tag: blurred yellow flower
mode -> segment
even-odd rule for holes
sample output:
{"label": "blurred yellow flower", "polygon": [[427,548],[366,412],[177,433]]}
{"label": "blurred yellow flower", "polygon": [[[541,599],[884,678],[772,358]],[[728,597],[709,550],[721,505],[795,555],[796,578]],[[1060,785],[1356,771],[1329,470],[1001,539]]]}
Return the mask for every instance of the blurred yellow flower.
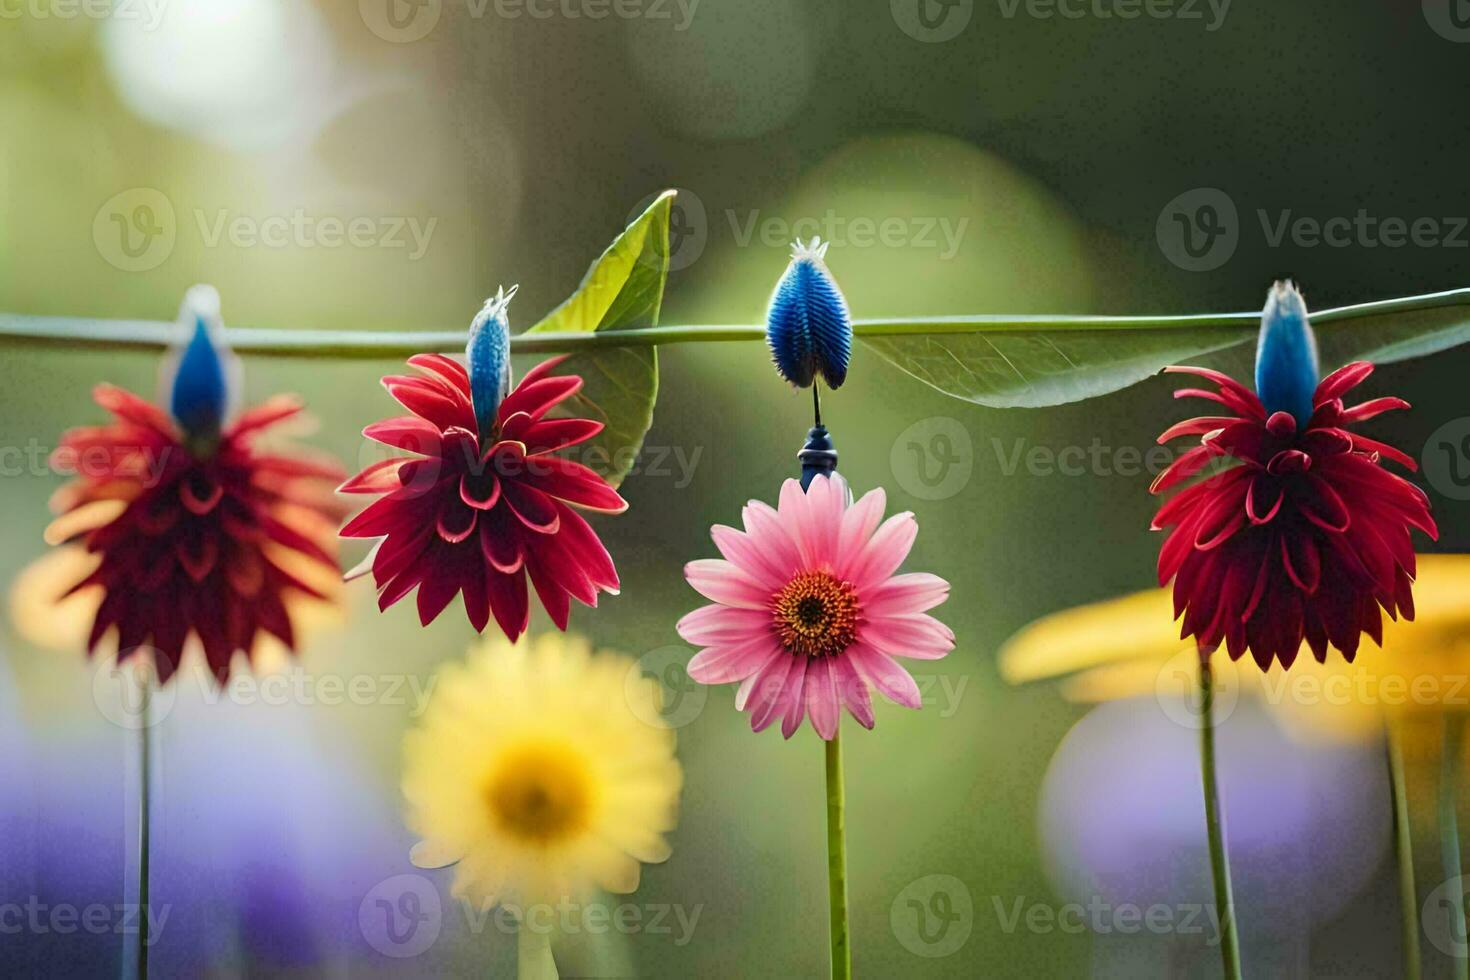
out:
{"label": "blurred yellow flower", "polygon": [[585,640],[549,633],[519,648],[497,637],[471,650],[467,662],[444,667],[421,725],[406,736],[403,788],[409,805],[408,826],[422,838],[410,856],[418,867],[435,868],[457,863],[453,894],[473,903],[528,906],[573,901],[596,888],[623,894],[637,890],[642,863],[660,863],[671,855],[665,836],[675,825],[683,773],[674,754],[674,733],[660,722],[660,688],[628,657],[603,651],[593,656]]}
{"label": "blurred yellow flower", "polygon": [[[1382,647],[1364,645],[1351,665],[1335,657],[1321,665],[1304,649],[1290,672],[1275,664],[1269,672],[1235,668],[1221,651],[1213,657],[1218,685],[1263,698],[1299,734],[1354,738],[1378,736],[1387,717],[1470,709],[1470,555],[1418,555],[1415,620],[1386,621]],[[1011,684],[1060,677],[1065,698],[1090,703],[1144,695],[1170,695],[1182,693],[1177,678],[1192,670],[1196,654],[1191,643],[1180,639],[1168,589],[1153,589],[1048,615],[1021,630],[1000,651],[1000,673]]]}

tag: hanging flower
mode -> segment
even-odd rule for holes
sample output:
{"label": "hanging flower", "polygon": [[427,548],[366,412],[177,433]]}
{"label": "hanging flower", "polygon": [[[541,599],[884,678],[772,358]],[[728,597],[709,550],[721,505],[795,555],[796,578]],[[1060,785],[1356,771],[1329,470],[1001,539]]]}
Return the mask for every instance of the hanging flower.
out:
{"label": "hanging flower", "polygon": [[805,494],[796,479],[784,481],[777,510],[754,500],[743,510],[744,532],[718,525],[712,529],[713,540],[725,558],[693,561],[684,570],[690,585],[714,603],[689,613],[677,625],[686,642],[706,648],[690,660],[688,675],[705,685],[739,681],[736,708],[750,710],[752,729],[759,732],[781,717],[783,736],[792,736],[808,712],[819,737],[829,740],[835,736],[842,705],[867,729],[874,725],[870,686],[898,705],[918,709],[922,703],[916,682],[893,658],[940,659],[954,646],[954,633],[925,612],[946,600],[949,583],[930,573],[895,574],[917,538],[917,524],[911,512],[896,514],[881,523],[886,501],[882,489],[871,490],[853,505],[845,479],[835,474],[815,476]]}
{"label": "hanging flower", "polygon": [[1163,493],[1219,462],[1229,463],[1223,471],[1188,487],[1161,507],[1153,528],[1170,528],[1157,562],[1160,585],[1173,580],[1175,611],[1183,616],[1182,636],[1192,636],[1207,650],[1223,642],[1234,659],[1249,649],[1263,670],[1275,659],[1290,667],[1304,638],[1318,661],[1325,661],[1329,643],[1352,661],[1363,633],[1381,642],[1383,612],[1412,619],[1415,563],[1410,528],[1438,536],[1425,493],[1381,465],[1386,459],[1413,471],[1414,460],[1391,446],[1352,431],[1355,426],[1387,411],[1409,407],[1401,398],[1382,397],[1346,408],[1342,397],[1368,377],[1374,366],[1356,361],[1317,381],[1317,355],[1302,297],[1290,283],[1277,283],[1267,298],[1257,355],[1257,394],[1220,372],[1188,366],[1166,369],[1203,376],[1219,390],[1185,389],[1175,395],[1205,398],[1222,405],[1227,414],[1192,419],[1172,426],[1158,438],[1161,443],[1183,436],[1200,436],[1200,444],[1181,455],[1153,484],[1152,493]]}
{"label": "hanging flower", "polygon": [[461,592],[467,616],[477,631],[484,631],[491,615],[512,642],[527,629],[529,618],[527,577],[558,629],[567,628],[571,598],[595,607],[599,590],[615,594],[620,584],[612,560],[594,531],[573,506],[606,513],[621,513],[628,505],[596,471],[556,453],[595,437],[604,424],[580,418],[550,417],[550,412],[582,388],[580,376],[551,374],[564,358],[545,360],[511,389],[507,307],[515,289],[489,300],[471,327],[466,366],[441,354],[420,354],[408,360],[423,376],[387,376],[383,385],[411,414],[376,423],[363,430],[367,438],[416,455],[375,462],[341,487],[342,492],[380,495],[341,531],[344,537],[383,538],[357,575],[372,571],[383,610],[416,589],[420,622],[427,626]]}
{"label": "hanging flower", "polygon": [[772,294],[767,317],[767,341],[775,364],[782,377],[797,387],[810,387],[817,376],[823,377],[834,390],[845,381],[851,354],[852,328],[846,300],[824,263],[829,244],[815,237],[809,244],[795,241],[790,264]]}
{"label": "hanging flower", "polygon": [[496,902],[524,906],[579,900],[595,887],[623,895],[637,889],[642,863],[660,863],[671,855],[665,835],[675,827],[682,772],[675,755],[673,730],[649,722],[660,717],[660,687],[653,678],[628,679],[638,666],[628,657],[610,653],[592,654],[585,641],[546,633],[524,650],[490,640],[470,652],[467,664],[445,667],[421,724],[406,738],[404,783],[409,827],[422,838],[410,856],[418,867],[435,868],[457,863],[453,895],[478,904]]}
{"label": "hanging flower", "polygon": [[[295,604],[303,598],[327,599],[328,593],[313,583],[313,566],[337,571],[334,530],[341,511],[329,490],[344,474],[334,463],[260,450],[255,441],[264,431],[301,412],[300,400],[283,394],[231,418],[232,361],[220,338],[219,297],[211,287],[197,286],[184,298],[180,324],[190,339],[166,375],[167,410],[110,384],[97,387],[94,400],[115,417],[110,425],[74,429],[64,434],[51,460],[55,470],[76,476],[54,496],[53,505],[62,515],[45,533],[51,544],[78,542],[89,556],[64,596],[99,592],[86,645],[93,652],[110,630],[116,633],[119,662],[149,643],[161,683],[178,668],[189,636],[198,636],[211,674],[223,684],[236,651],[251,656],[259,637],[269,633],[289,648],[295,646]],[[73,554],[64,566],[74,570],[80,558]]]}

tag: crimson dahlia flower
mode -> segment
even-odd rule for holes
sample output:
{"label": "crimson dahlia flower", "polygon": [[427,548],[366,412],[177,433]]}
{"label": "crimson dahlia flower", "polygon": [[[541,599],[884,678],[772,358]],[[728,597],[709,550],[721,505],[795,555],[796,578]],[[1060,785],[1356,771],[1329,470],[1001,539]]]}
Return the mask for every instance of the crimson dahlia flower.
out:
{"label": "crimson dahlia flower", "polygon": [[344,474],[334,463],[264,451],[254,443],[262,432],[302,411],[299,399],[281,394],[228,420],[229,358],[219,341],[219,297],[210,287],[195,287],[186,298],[180,320],[193,333],[168,382],[168,410],[110,384],[97,387],[94,400],[115,417],[110,425],[74,429],[64,434],[51,460],[55,470],[76,475],[52,501],[62,515],[47,532],[52,543],[78,541],[98,559],[94,569],[66,593],[97,587],[104,592],[91,626],[88,648],[94,651],[108,632],[116,629],[119,663],[151,644],[160,682],[167,681],[179,665],[189,636],[198,637],[212,675],[223,684],[236,651],[250,656],[261,632],[278,637],[289,649],[295,645],[292,606],[298,597],[328,598],[308,581],[302,562],[337,571],[335,528],[341,512],[329,490]]}
{"label": "crimson dahlia flower", "polygon": [[1233,660],[1249,649],[1263,671],[1276,659],[1289,668],[1305,638],[1318,662],[1325,662],[1329,643],[1352,662],[1364,632],[1381,644],[1383,613],[1412,620],[1415,559],[1411,529],[1438,536],[1425,492],[1384,466],[1388,461],[1414,471],[1414,460],[1392,446],[1357,433],[1354,427],[1387,411],[1409,407],[1402,399],[1386,396],[1346,407],[1343,397],[1372,373],[1371,363],[1350,363],[1317,382],[1317,355],[1302,297],[1290,283],[1277,283],[1268,297],[1257,354],[1256,394],[1223,373],[1198,367],[1171,367],[1168,371],[1195,374],[1214,384],[1215,390],[1184,389],[1174,396],[1204,398],[1223,406],[1223,413],[1179,422],[1159,436],[1160,444],[1184,435],[1201,438],[1154,481],[1151,492],[1162,493],[1219,464],[1226,468],[1185,488],[1160,508],[1152,527],[1169,530],[1157,562],[1160,585],[1173,581],[1175,613],[1183,616],[1182,636],[1193,636],[1205,650],[1224,642]]}
{"label": "crimson dahlia flower", "polygon": [[580,376],[552,374],[564,358],[553,358],[532,369],[512,390],[510,383],[509,334],[505,313],[514,290],[491,299],[472,324],[467,366],[441,354],[418,354],[408,361],[421,375],[385,377],[384,386],[411,414],[376,423],[363,430],[368,438],[414,455],[374,463],[341,487],[342,492],[380,495],[342,530],[343,537],[383,538],[360,572],[372,571],[383,610],[416,589],[420,621],[427,626],[461,593],[468,619],[481,632],[492,617],[512,642],[527,629],[529,618],[528,580],[559,629],[567,627],[571,597],[595,607],[599,591],[616,592],[619,582],[610,554],[576,508],[620,514],[628,505],[597,472],[558,453],[594,437],[604,428],[598,421],[549,415],[583,386]]}

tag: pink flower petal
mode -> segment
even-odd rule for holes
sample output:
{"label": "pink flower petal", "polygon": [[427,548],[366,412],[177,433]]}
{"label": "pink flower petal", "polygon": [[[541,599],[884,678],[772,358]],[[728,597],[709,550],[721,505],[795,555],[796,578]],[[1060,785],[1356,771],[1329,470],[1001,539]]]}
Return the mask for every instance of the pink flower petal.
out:
{"label": "pink flower petal", "polygon": [[768,612],[715,604],[701,607],[689,613],[678,621],[676,628],[682,639],[691,644],[699,646],[727,645],[740,642],[758,635],[771,635],[771,618]]}
{"label": "pink flower petal", "polygon": [[922,698],[916,683],[906,670],[888,656],[861,642],[850,645],[843,655],[850,661],[861,677],[893,703],[915,709],[921,708]]}
{"label": "pink flower petal", "polygon": [[806,702],[803,695],[805,686],[809,679],[808,674],[811,662],[793,657],[793,661],[779,705],[779,712],[783,717],[781,729],[784,738],[789,739],[800,726],[806,711]]}
{"label": "pink flower petal", "polygon": [[805,697],[814,727],[821,738],[830,741],[836,734],[840,717],[840,704],[830,656],[813,659],[808,668]]}
{"label": "pink flower petal", "polygon": [[942,603],[948,598],[950,586],[948,582],[938,576],[928,573],[907,573],[892,577],[879,585],[865,597],[863,605],[864,613],[871,618],[924,612]]}
{"label": "pink flower petal", "polygon": [[800,554],[792,537],[781,520],[777,511],[763,502],[752,500],[743,510],[742,517],[747,533],[767,558],[782,580],[788,579],[800,568]]}
{"label": "pink flower petal", "polygon": [[882,518],[886,505],[886,492],[881,488],[874,488],[843,513],[833,565],[839,577],[848,578],[847,571],[859,558]]}
{"label": "pink flower petal", "polygon": [[723,525],[716,525],[711,530],[712,539],[724,557],[759,582],[773,594],[789,580],[789,572],[784,572],[767,549],[752,536]]}
{"label": "pink flower petal", "polygon": [[806,494],[796,479],[787,479],[783,484],[779,495],[778,512],[782,524],[797,547],[802,568],[813,568],[819,557],[814,548],[812,523],[809,516],[810,508]]}
{"label": "pink flower petal", "polygon": [[875,720],[868,686],[845,655],[833,658],[833,672],[837,692],[853,717],[862,725],[870,731],[874,726]]}
{"label": "pink flower petal", "polygon": [[808,514],[805,526],[805,538],[810,544],[809,566],[814,567],[820,564],[830,564],[835,555],[837,538],[843,513],[846,508],[846,485],[837,479],[818,474],[811,482],[807,491]]}
{"label": "pink flower petal", "polygon": [[687,667],[687,674],[699,683],[710,685],[741,681],[757,673],[768,664],[771,659],[785,652],[778,642],[771,636],[759,636],[733,645],[711,647],[700,652],[691,659]]}
{"label": "pink flower petal", "polygon": [[865,642],[890,656],[929,660],[940,659],[954,648],[954,634],[948,627],[926,614],[892,616],[872,619],[866,625],[862,634]]}
{"label": "pink flower petal", "polygon": [[755,676],[749,702],[752,730],[759,732],[768,727],[775,718],[788,684],[788,679],[793,667],[800,664],[796,656],[775,657]]}
{"label": "pink flower petal", "polygon": [[917,535],[917,523],[911,512],[902,512],[889,518],[880,526],[859,555],[844,572],[838,572],[842,577],[851,582],[860,595],[878,586],[892,575],[907,556]]}
{"label": "pink flower petal", "polygon": [[767,607],[772,597],[771,591],[763,588],[759,582],[731,562],[721,559],[702,559],[690,562],[685,567],[685,576],[690,585],[707,598],[724,605],[752,609],[763,609]]}

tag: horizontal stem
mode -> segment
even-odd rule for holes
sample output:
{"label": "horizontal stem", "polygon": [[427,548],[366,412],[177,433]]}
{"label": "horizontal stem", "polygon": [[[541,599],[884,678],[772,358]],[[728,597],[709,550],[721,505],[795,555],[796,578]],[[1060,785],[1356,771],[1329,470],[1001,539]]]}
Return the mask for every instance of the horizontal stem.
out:
{"label": "horizontal stem", "polygon": [[[855,335],[868,338],[907,336],[1089,331],[1233,328],[1248,327],[1259,323],[1260,312],[1214,314],[1119,316],[1091,315],[980,315],[865,319],[853,321]],[[412,331],[323,330],[237,327],[226,329],[226,342],[237,352],[267,355],[374,359],[405,356],[420,352],[458,350],[465,344],[466,330]],[[70,349],[107,348],[160,349],[177,342],[181,329],[172,321],[110,320],[0,313],[0,342],[63,345]],[[764,339],[764,327],[756,325],[679,325],[591,332],[522,333],[511,339],[513,353],[572,353],[605,348],[713,342],[750,342]],[[1470,304],[1470,288],[1380,301],[1316,312],[1312,320],[1318,325],[1362,317]]]}

